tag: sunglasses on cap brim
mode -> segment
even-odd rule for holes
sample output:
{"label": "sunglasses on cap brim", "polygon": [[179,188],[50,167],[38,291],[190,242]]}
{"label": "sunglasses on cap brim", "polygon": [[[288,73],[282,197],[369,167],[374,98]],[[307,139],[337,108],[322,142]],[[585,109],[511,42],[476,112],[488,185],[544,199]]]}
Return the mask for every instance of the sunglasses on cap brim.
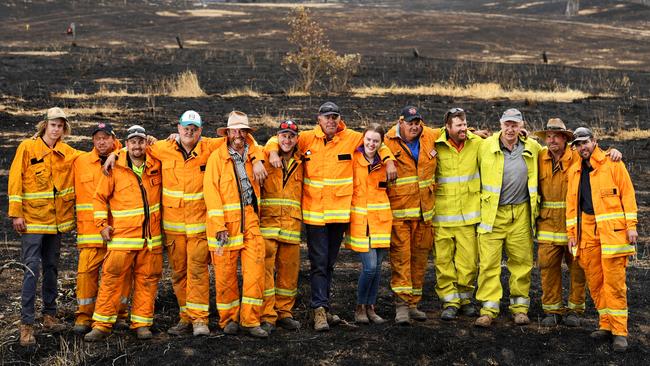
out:
{"label": "sunglasses on cap brim", "polygon": [[298,126],[292,121],[285,121],[280,124],[280,129],[284,130],[285,129],[289,129],[293,131],[297,131],[298,130]]}

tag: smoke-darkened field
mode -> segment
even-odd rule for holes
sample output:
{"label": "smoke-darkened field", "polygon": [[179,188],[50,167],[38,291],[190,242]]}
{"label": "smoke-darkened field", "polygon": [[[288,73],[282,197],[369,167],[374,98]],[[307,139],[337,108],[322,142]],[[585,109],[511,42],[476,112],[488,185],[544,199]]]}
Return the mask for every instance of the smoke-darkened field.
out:
{"label": "smoke-darkened field", "polygon": [[[161,139],[174,131],[178,116],[187,109],[197,110],[206,122],[204,134],[214,136],[216,128],[225,124],[227,113],[236,108],[249,114],[258,131],[254,136],[262,143],[273,133],[273,123],[284,116],[294,118],[307,128],[314,125],[318,105],[329,99],[341,105],[347,125],[356,129],[370,121],[393,124],[405,104],[420,105],[430,126],[439,126],[444,111],[455,105],[465,108],[471,126],[498,130],[498,115],[511,106],[522,110],[531,131],[542,127],[550,117],[561,117],[571,130],[583,124],[598,129],[602,144],[620,149],[638,192],[640,244],[628,270],[630,347],[625,354],[614,354],[609,344],[595,342],[588,337],[598,317],[590,300],[582,328],[542,328],[539,323],[542,317],[539,271],[534,269],[529,326],[514,326],[505,310],[491,331],[474,328],[470,318],[443,324],[439,319],[441,303],[434,292],[435,278],[432,263],[427,273],[422,305],[430,320],[402,328],[390,322],[380,326],[355,326],[353,320],[359,262],[357,256],[343,249],[336,268],[333,307],[347,322],[322,335],[307,328],[309,288],[307,255],[304,249],[295,315],[305,325],[299,333],[279,331],[262,342],[245,336],[225,337],[218,328],[213,298],[210,338],[172,338],[165,333],[178,319],[168,266],[158,292],[153,340],[141,343],[131,333],[117,333],[101,344],[86,344],[70,332],[55,335],[39,334],[37,349],[25,351],[18,344],[21,271],[12,267],[0,272],[0,364],[259,364],[455,364],[510,365],[533,364],[643,364],[650,352],[650,274],[650,253],[647,227],[650,203],[650,166],[648,160],[650,128],[650,7],[621,1],[582,1],[579,16],[568,19],[562,15],[566,2],[538,1],[362,1],[314,3],[311,12],[325,29],[333,48],[342,53],[360,53],[363,59],[347,93],[327,93],[320,83],[310,96],[296,92],[297,75],[282,65],[282,57],[290,48],[285,18],[292,4],[219,3],[205,0],[206,8],[191,1],[12,1],[0,3],[0,210],[5,218],[0,225],[0,265],[20,257],[20,240],[6,217],[8,169],[19,141],[32,135],[46,108],[59,105],[73,116],[73,133],[68,142],[79,149],[91,149],[90,126],[99,121],[111,121],[119,135],[136,122]],[[72,326],[74,317],[77,252],[74,237],[66,234],[60,264],[60,314]],[[170,80],[187,71],[195,72],[205,97],[177,97],[168,87]],[[385,262],[378,304],[379,314],[392,320],[394,310],[388,284],[389,268]],[[77,29],[76,48],[64,33],[72,21]],[[175,39],[178,34],[185,48],[179,49]],[[547,53],[548,65],[542,62],[542,52]],[[501,308],[507,309],[507,290]]]}

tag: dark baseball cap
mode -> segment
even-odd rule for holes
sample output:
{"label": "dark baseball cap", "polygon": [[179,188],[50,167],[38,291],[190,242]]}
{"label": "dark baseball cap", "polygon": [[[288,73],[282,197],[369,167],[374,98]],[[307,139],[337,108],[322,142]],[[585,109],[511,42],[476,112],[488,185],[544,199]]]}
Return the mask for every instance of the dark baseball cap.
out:
{"label": "dark baseball cap", "polygon": [[112,127],[110,123],[106,122],[99,122],[95,127],[92,132],[91,136],[94,136],[96,133],[101,131],[113,136],[115,135]]}
{"label": "dark baseball cap", "polygon": [[327,101],[319,107],[318,114],[321,115],[330,115],[335,114],[340,115],[340,109],[335,103]]}
{"label": "dark baseball cap", "polygon": [[574,138],[572,142],[571,143],[572,147],[575,143],[588,140],[594,137],[594,135],[592,131],[588,128],[584,127],[578,127],[573,133]]}
{"label": "dark baseball cap", "polygon": [[402,109],[401,113],[400,118],[405,120],[406,122],[410,122],[416,119],[423,120],[423,118],[418,109],[414,106],[407,106]]}

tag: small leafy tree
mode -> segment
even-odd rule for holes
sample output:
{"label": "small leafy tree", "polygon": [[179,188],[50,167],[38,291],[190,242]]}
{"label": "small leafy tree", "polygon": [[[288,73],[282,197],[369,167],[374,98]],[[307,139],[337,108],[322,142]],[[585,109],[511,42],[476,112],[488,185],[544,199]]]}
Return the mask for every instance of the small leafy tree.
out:
{"label": "small leafy tree", "polygon": [[359,53],[355,54],[335,55],[327,64],[327,69],[326,73],[329,78],[329,90],[336,92],[345,91],[348,87],[348,83],[351,78],[358,70],[361,63],[361,57]]}
{"label": "small leafy tree", "polygon": [[300,77],[300,89],[307,93],[311,92],[316,82],[325,77],[329,77],[329,90],[334,91],[346,90],[349,79],[357,71],[360,64],[360,55],[356,54],[339,56],[331,47],[322,27],[312,19],[309,10],[303,7],[297,7],[290,12],[287,20],[290,30],[288,41],[296,48],[284,57],[283,64],[296,69]]}

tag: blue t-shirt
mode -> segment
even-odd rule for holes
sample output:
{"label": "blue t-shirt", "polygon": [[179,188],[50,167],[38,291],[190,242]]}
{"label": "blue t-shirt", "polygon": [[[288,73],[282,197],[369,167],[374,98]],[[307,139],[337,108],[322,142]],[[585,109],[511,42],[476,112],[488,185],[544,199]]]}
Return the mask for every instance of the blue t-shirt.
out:
{"label": "blue t-shirt", "polygon": [[409,149],[410,150],[413,157],[416,162],[419,160],[419,148],[420,142],[419,138],[409,143],[404,141],[406,145]]}

